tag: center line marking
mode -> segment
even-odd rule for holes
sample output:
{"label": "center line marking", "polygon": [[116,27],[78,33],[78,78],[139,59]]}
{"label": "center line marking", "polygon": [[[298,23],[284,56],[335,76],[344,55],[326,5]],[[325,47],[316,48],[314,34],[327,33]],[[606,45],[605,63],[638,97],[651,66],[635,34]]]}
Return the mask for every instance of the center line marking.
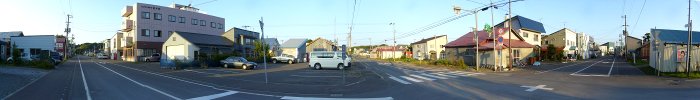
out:
{"label": "center line marking", "polygon": [[77,58],[78,58],[79,65],[81,72],[82,79],[85,91],[86,97],[87,95],[87,100],[92,100],[91,97],[90,93],[89,88],[87,85],[86,80],[83,69],[79,55]]}

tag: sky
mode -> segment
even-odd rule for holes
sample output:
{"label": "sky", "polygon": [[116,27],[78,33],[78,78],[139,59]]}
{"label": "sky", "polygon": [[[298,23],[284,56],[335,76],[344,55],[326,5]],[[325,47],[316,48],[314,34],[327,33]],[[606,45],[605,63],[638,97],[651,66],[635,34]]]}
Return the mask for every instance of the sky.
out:
{"label": "sky", "polygon": [[[260,32],[259,20],[263,17],[265,24],[265,37],[278,39],[281,43],[291,38],[299,38],[314,39],[319,37],[331,40],[336,40],[341,44],[347,44],[350,23],[353,23],[352,34],[352,45],[391,44],[395,29],[398,44],[409,44],[418,40],[438,35],[447,35],[450,42],[468,32],[476,25],[475,16],[467,16],[420,33],[409,35],[405,34],[430,24],[456,15],[452,8],[456,5],[464,9],[473,9],[489,4],[490,0],[337,0],[2,0],[0,9],[4,9],[0,26],[0,31],[23,31],[25,35],[47,35],[66,34],[62,31],[66,26],[66,14],[72,14],[71,27],[77,43],[99,42],[113,36],[119,29],[122,21],[121,10],[128,5],[133,5],[138,2],[164,6],[168,6],[173,3],[182,4],[190,4],[208,14],[225,18],[226,30],[235,27],[242,28],[246,25],[248,30]],[[653,28],[681,30],[688,30],[684,26],[688,20],[688,1],[683,0],[524,0],[512,4],[511,12],[515,15],[519,15],[543,23],[547,34],[550,34],[565,27],[575,31],[591,35],[597,43],[617,41],[623,29],[624,19],[620,16],[627,15],[627,22],[630,35],[639,38]],[[508,11],[507,5],[501,8],[479,12],[477,22],[480,29],[486,24],[499,23],[505,19]],[[692,11],[691,19],[696,20],[700,17],[700,0],[691,1]],[[700,25],[694,25],[693,29],[700,30]],[[501,0],[495,0],[492,2],[504,2]],[[353,5],[354,7],[354,21],[353,18]],[[390,23],[395,23],[393,27]]]}

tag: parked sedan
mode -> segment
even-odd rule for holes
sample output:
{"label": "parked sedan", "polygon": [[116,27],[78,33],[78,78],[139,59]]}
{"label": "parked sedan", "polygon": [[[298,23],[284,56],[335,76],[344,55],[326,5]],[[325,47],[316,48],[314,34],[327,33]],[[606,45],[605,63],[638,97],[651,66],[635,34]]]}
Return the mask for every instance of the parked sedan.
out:
{"label": "parked sedan", "polygon": [[237,67],[243,69],[255,69],[256,66],[257,68],[257,64],[254,62],[250,62],[245,59],[246,58],[240,57],[234,57],[232,56],[220,61],[220,62],[223,66],[225,68],[233,67]]}
{"label": "parked sedan", "polygon": [[148,62],[155,61],[159,61],[160,59],[160,54],[156,54],[158,53],[154,54],[150,55],[152,56],[146,57],[145,56],[144,61]]}

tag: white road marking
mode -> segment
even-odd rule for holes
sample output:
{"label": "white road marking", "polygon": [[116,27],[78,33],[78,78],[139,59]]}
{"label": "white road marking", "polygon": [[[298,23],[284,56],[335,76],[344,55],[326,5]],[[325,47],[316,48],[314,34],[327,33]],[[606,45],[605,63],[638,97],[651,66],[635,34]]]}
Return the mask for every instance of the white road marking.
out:
{"label": "white road marking", "polygon": [[392,76],[390,77],[389,78],[400,83],[405,84],[411,84],[411,83],[400,79]]}
{"label": "white road marking", "polygon": [[455,78],[459,76],[456,76],[448,75],[441,73],[443,72],[440,72],[436,73],[431,73],[433,74],[441,76]]}
{"label": "white road marking", "polygon": [[408,75],[410,76],[419,78],[425,80],[432,81],[436,79],[434,79],[428,78],[423,76],[415,75]]}
{"label": "white road marking", "polygon": [[611,67],[607,76],[609,77],[610,76],[615,63],[616,58],[615,60],[614,58],[611,66]]}
{"label": "white road marking", "polygon": [[186,69],[183,71],[188,71],[197,73],[206,74],[212,74],[214,73],[210,73],[198,71],[194,70]]}
{"label": "white road marking", "polygon": [[552,71],[557,70],[563,68],[571,67],[572,66],[587,62],[590,62],[588,61],[584,61],[586,62],[582,62],[574,64],[569,65],[562,67],[557,68],[544,71],[540,71],[534,74],[540,74]]}
{"label": "white road marking", "polygon": [[433,78],[444,79],[448,79],[448,78],[437,76],[424,73],[420,75],[431,77]]}
{"label": "white road marking", "polygon": [[227,92],[216,94],[205,96],[195,98],[187,99],[188,100],[210,100],[226,96],[238,93],[237,91],[229,91]]}
{"label": "white road marking", "polygon": [[[227,91],[231,91],[233,90],[222,89],[212,86],[199,83],[193,82],[172,77],[163,75],[161,74],[145,71],[138,69],[133,68],[124,66],[122,65],[116,64],[112,64],[114,65],[138,71],[159,76],[176,80],[188,83],[202,86],[207,87],[218,90]],[[262,94],[249,92],[245,92],[239,91],[239,93],[249,94],[254,95],[264,96],[273,97],[281,97],[283,96],[270,95],[266,94]]]}
{"label": "white road marking", "polygon": [[98,63],[94,63],[116,74],[130,81],[139,85],[147,88],[157,92],[161,94],[165,95],[173,99],[180,100],[181,100],[181,99],[172,95],[159,90],[147,85],[141,83],[134,80],[119,73]]}
{"label": "white road marking", "polygon": [[410,81],[417,82],[424,82],[421,80],[415,79],[415,78],[404,76],[399,76],[402,78],[406,79]]}
{"label": "white road marking", "polygon": [[523,87],[530,88],[525,90],[525,91],[532,92],[539,89],[548,90],[553,90],[553,88],[545,88],[546,85],[540,85],[536,86],[520,86]]}
{"label": "white road marking", "polygon": [[592,64],[587,67],[580,70],[569,75],[573,75],[578,73],[591,67],[594,65],[599,63],[603,61],[604,60],[601,60],[597,62],[593,64]]}
{"label": "white road marking", "polygon": [[87,85],[87,84],[84,71],[83,70],[83,69],[79,55],[77,58],[78,58],[78,61],[81,72],[82,79],[85,91],[86,97],[87,95],[87,100],[92,100],[90,93],[89,88]]}
{"label": "white road marking", "polygon": [[303,75],[289,75],[292,76],[299,77],[303,77],[318,78],[339,78],[343,76],[317,76]]}
{"label": "white road marking", "polygon": [[309,97],[297,97],[289,96],[285,96],[279,99],[292,100],[393,100],[393,98],[391,97],[372,98],[325,98]]}
{"label": "white road marking", "polygon": [[483,73],[468,72],[456,71],[452,72],[448,72],[444,74],[447,74],[461,76],[467,77],[477,75],[483,75]]}
{"label": "white road marking", "polygon": [[610,77],[608,75],[596,74],[570,74],[573,76],[590,76],[605,77]]}

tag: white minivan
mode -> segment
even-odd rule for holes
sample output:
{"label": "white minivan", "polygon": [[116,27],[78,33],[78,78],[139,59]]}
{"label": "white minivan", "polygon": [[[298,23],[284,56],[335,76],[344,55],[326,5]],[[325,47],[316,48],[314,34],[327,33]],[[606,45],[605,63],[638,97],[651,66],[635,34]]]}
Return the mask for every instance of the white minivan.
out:
{"label": "white minivan", "polygon": [[314,51],[310,53],[308,66],[315,69],[330,68],[336,68],[342,70],[351,66],[351,57],[345,53],[341,51]]}

